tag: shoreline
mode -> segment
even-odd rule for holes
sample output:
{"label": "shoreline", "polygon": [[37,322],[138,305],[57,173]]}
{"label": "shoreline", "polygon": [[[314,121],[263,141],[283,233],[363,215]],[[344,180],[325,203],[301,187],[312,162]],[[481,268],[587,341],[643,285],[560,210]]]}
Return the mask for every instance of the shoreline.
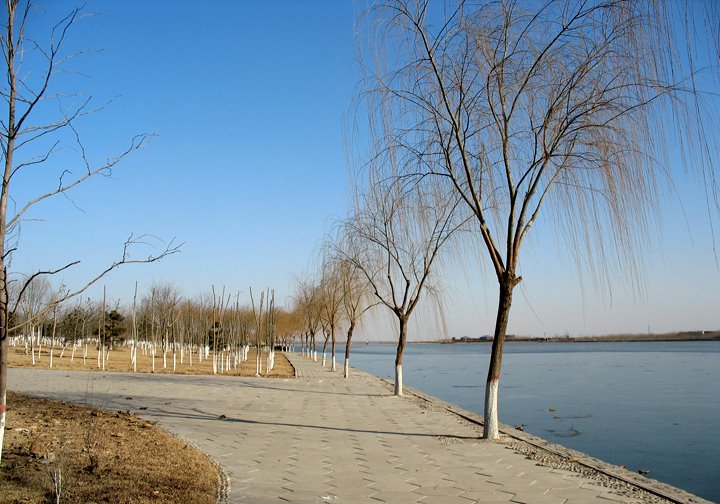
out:
{"label": "shoreline", "polygon": [[[602,336],[564,336],[542,337],[507,335],[505,344],[520,343],[608,343],[631,342],[681,342],[704,341],[720,341],[720,331],[690,331],[681,333],[647,334],[621,334]],[[464,338],[430,340],[426,341],[408,341],[406,345],[447,344],[456,345],[471,344],[491,344],[493,340],[487,337],[473,338],[464,337]],[[353,341],[353,345],[397,345],[397,341],[384,340],[382,341],[375,341],[359,342]],[[337,340],[336,345],[345,345],[345,341]]]}

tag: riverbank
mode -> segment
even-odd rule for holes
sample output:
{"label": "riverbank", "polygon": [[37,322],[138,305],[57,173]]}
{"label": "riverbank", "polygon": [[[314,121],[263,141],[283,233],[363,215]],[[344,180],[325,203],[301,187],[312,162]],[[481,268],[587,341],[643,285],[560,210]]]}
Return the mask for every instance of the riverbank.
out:
{"label": "riverbank", "polygon": [[[230,479],[228,502],[365,502],[370,499],[395,503],[430,501],[447,503],[492,502],[538,503],[623,502],[667,502],[630,484],[622,490],[589,475],[540,464],[526,457],[533,448],[522,440],[506,437],[499,443],[480,440],[481,426],[449,410],[438,400],[418,396],[394,397],[385,381],[355,370],[348,380],[298,355],[288,355],[300,378],[268,380],[215,376],[183,376],[140,374],[55,372],[23,369],[10,369],[10,388],[38,395],[77,401],[86,400],[89,386],[96,404],[109,409],[129,410],[164,426],[209,454],[223,467]],[[704,502],[693,498],[681,502]]]}

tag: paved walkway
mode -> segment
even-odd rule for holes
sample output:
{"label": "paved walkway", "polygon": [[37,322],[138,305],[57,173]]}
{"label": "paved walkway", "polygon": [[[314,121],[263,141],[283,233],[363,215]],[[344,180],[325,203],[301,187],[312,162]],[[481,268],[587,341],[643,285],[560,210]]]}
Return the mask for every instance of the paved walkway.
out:
{"label": "paved walkway", "polygon": [[99,407],[134,411],[165,426],[212,456],[228,472],[230,483],[228,502],[265,504],[278,503],[424,503],[461,504],[503,502],[541,504],[633,502],[572,473],[542,467],[497,443],[480,441],[477,429],[453,415],[435,408],[422,407],[421,401],[393,396],[383,381],[357,371],[347,380],[297,355],[291,356],[299,379],[263,379],[226,377],[68,372],[20,369],[9,369],[10,389],[46,397],[88,403]]}

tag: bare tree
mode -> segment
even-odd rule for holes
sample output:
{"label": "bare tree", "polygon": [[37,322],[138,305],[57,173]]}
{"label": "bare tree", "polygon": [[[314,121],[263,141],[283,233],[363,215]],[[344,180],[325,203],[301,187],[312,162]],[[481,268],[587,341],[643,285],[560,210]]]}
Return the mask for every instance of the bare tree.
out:
{"label": "bare tree", "polygon": [[315,335],[319,329],[320,323],[319,287],[309,278],[297,280],[296,292],[295,297],[296,309],[302,316],[304,328],[303,333],[303,352],[309,358],[317,361],[317,355],[315,343]]}
{"label": "bare tree", "polygon": [[[396,0],[370,12],[368,27],[382,26],[378,46],[384,48],[380,58],[390,70],[378,65],[372,77],[369,109],[382,111],[382,117],[371,117],[372,127],[383,131],[378,137],[396,150],[403,161],[401,176],[423,180],[427,177],[454,190],[474,216],[478,246],[486,252],[498,285],[498,306],[485,397],[485,438],[498,438],[497,402],[503,350],[514,289],[521,281],[518,269],[522,245],[541,215],[553,220],[575,254],[580,269],[587,267],[602,284],[609,285],[609,270],[621,270],[626,277],[639,278],[638,250],[642,249],[659,198],[657,181],[671,171],[665,149],[680,137],[699,166],[707,168],[717,152],[703,132],[705,119],[717,119],[717,106],[710,112],[700,106],[693,69],[677,65],[677,43],[670,35],[680,23],[672,20],[672,11],[689,7],[660,1],[586,0],[549,0],[541,2],[449,2],[436,10],[428,0]],[[717,29],[717,7],[710,7],[710,25]],[[712,167],[708,184],[718,194]]]}
{"label": "bare tree", "polygon": [[[39,203],[58,195],[65,195],[73,188],[94,177],[111,175],[113,168],[129,154],[143,147],[147,140],[146,134],[135,137],[123,152],[96,165],[89,159],[75,122],[93,111],[89,98],[77,104],[70,103],[61,92],[53,95],[51,89],[56,75],[73,55],[63,53],[67,34],[80,15],[80,9],[74,9],[52,29],[47,44],[25,38],[27,23],[33,11],[31,1],[6,0],[7,16],[0,42],[6,66],[6,77],[0,87],[0,94],[7,107],[5,117],[0,122],[0,142],[3,160],[3,177],[0,192],[0,462],[5,429],[8,343],[10,312],[8,304],[8,264],[17,247],[19,226],[28,210]],[[37,168],[57,154],[61,144],[68,136],[75,144],[75,150],[79,153],[78,164],[81,168],[75,175],[67,169],[59,174],[57,184],[48,189],[38,188],[37,195],[17,204],[11,195],[12,180],[18,175]],[[129,249],[139,241],[131,236],[125,244],[122,257],[84,286],[76,290],[68,289],[64,297],[54,301],[59,303],[80,292],[116,267],[131,262],[152,262],[178,250],[172,243],[159,254],[136,260],[129,257]],[[52,112],[44,104],[58,101],[62,103],[57,119],[44,123],[40,122]],[[32,281],[35,276],[57,273],[79,262],[75,261],[60,268],[35,273],[27,281]],[[9,238],[14,238],[15,244],[8,246]],[[25,73],[20,73],[21,63]],[[23,287],[18,298],[22,298]],[[38,150],[30,152],[33,147]]]}
{"label": "bare tree", "polygon": [[363,206],[347,224],[348,236],[357,255],[347,256],[366,278],[375,297],[393,313],[398,323],[398,343],[395,361],[395,395],[402,395],[403,385],[402,360],[407,337],[408,323],[423,294],[431,290],[430,274],[436,264],[440,250],[460,227],[462,223],[457,211],[459,200],[450,193],[442,193],[437,186],[426,192],[421,182],[408,187],[375,173],[371,175],[370,189],[364,198]]}
{"label": "bare tree", "polygon": [[156,331],[160,335],[163,355],[163,369],[167,369],[167,354],[172,348],[173,366],[173,372],[175,372],[177,367],[177,338],[176,323],[181,314],[180,309],[180,305],[182,298],[179,291],[175,285],[168,282],[162,283],[155,283],[151,286],[150,297],[149,299],[152,304],[152,310],[154,314],[154,322],[156,325]]}
{"label": "bare tree", "polygon": [[256,376],[262,375],[262,351],[264,346],[269,346],[266,370],[266,374],[272,370],[274,357],[274,347],[276,323],[276,315],[277,311],[275,305],[274,291],[268,288],[266,292],[261,292],[258,305],[256,307],[254,296],[250,288],[251,305],[255,320],[256,350]]}
{"label": "bare tree", "polygon": [[342,305],[343,315],[348,324],[345,347],[344,378],[349,378],[351,343],[358,322],[364,313],[378,304],[371,302],[372,293],[369,282],[358,265],[359,255],[358,240],[348,239],[345,225],[343,226],[341,238],[336,246],[336,252],[339,258],[337,267],[342,289]]}
{"label": "bare tree", "polygon": [[325,366],[325,356],[328,337],[331,342],[331,367],[332,371],[336,371],[336,329],[340,321],[342,314],[343,288],[342,279],[340,275],[339,264],[338,260],[334,253],[335,251],[329,241],[325,244],[321,269],[322,272],[320,284],[319,309],[320,318],[325,334],[325,343],[323,347],[323,366]]}
{"label": "bare tree", "polygon": [[29,332],[29,338],[32,366],[36,364],[35,350],[37,345],[38,349],[37,359],[40,358],[42,339],[43,315],[51,304],[50,300],[51,290],[51,285],[47,278],[43,277],[35,277],[28,282],[23,296],[16,301],[19,306],[22,313],[23,321],[23,327],[26,334],[26,341]]}

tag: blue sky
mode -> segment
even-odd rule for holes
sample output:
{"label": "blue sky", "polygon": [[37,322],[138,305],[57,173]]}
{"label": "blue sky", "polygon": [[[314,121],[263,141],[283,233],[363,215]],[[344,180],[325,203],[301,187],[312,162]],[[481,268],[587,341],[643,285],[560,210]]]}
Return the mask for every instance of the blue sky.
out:
{"label": "blue sky", "polygon": [[[83,263],[62,277],[67,284],[75,286],[118,256],[123,241],[131,233],[148,233],[183,243],[182,252],[153,265],[129,267],[111,274],[105,282],[110,297],[129,301],[136,281],[143,292],[155,281],[173,281],[188,298],[209,291],[211,285],[248,295],[248,288],[275,287],[280,304],[293,293],[294,275],[306,271],[324,234],[346,213],[349,189],[343,133],[359,78],[353,40],[354,1],[127,1],[91,0],[84,11],[87,15],[70,32],[68,50],[101,49],[73,60],[67,68],[89,75],[62,74],[54,91],[90,94],[97,105],[111,102],[101,111],[77,124],[91,159],[101,160],[123,150],[134,135],[145,132],[157,134],[146,148],[125,160],[110,179],[94,179],[65,198],[38,205],[22,228],[20,248],[13,261],[13,272],[28,272],[61,265],[81,257]],[[663,204],[662,224],[648,253],[645,295],[637,296],[629,284],[619,279],[612,296],[597,294],[591,287],[581,290],[569,258],[551,235],[537,235],[527,244],[522,263],[523,291],[516,294],[509,331],[527,334],[590,334],[720,328],[720,274],[714,254],[704,195],[699,181],[684,179]],[[444,305],[448,336],[478,335],[492,332],[496,290],[493,278],[476,269],[451,273],[443,281],[449,298]],[[67,149],[40,171],[18,179],[14,194],[18,201],[53,185],[72,151]],[[58,20],[76,4],[64,1],[37,1],[30,32],[41,44],[46,24]],[[418,339],[428,337],[440,330],[425,320],[415,328]],[[366,331],[389,340],[392,332],[381,324]],[[89,292],[93,297],[102,292],[102,284]]]}

